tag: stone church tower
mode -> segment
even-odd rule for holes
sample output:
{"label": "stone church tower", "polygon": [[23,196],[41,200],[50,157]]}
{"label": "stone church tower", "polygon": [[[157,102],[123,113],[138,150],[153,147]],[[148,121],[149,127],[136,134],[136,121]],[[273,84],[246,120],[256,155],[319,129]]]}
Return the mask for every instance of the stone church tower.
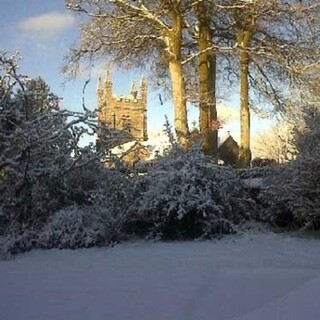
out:
{"label": "stone church tower", "polygon": [[133,140],[144,141],[148,139],[147,132],[147,83],[145,77],[141,78],[139,90],[133,80],[129,96],[121,96],[113,95],[113,85],[110,73],[108,70],[104,84],[102,82],[100,78],[97,91],[98,99],[98,118],[99,124],[102,128],[106,128],[111,131],[123,132]]}

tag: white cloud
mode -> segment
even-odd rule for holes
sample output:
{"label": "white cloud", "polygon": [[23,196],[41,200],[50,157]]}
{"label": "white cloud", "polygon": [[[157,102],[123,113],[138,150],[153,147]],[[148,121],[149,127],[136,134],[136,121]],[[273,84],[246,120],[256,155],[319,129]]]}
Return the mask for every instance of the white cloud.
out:
{"label": "white cloud", "polygon": [[71,15],[66,13],[52,12],[48,12],[50,13],[43,14],[39,16],[31,17],[24,20],[19,23],[19,29],[26,35],[30,38],[33,38],[38,40],[42,40],[51,39],[59,34],[66,29],[70,27],[75,23],[75,18]]}
{"label": "white cloud", "polygon": [[238,109],[230,107],[219,105],[217,107],[218,118],[223,122],[227,122],[238,121],[240,116],[239,111]]}

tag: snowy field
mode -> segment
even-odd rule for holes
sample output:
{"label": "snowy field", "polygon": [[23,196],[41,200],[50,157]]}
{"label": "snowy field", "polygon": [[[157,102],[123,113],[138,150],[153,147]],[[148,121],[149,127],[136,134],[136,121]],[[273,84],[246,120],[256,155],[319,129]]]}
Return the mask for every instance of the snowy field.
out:
{"label": "snowy field", "polygon": [[320,240],[288,237],[269,233],[247,235],[240,237],[230,237],[219,241],[159,243],[145,242],[124,243],[111,248],[87,249],[71,251],[35,251],[18,256],[13,260],[0,262],[0,320],[7,320],[103,320],[221,320],[225,319],[242,320],[274,320],[279,319],[302,320],[320,320]]}

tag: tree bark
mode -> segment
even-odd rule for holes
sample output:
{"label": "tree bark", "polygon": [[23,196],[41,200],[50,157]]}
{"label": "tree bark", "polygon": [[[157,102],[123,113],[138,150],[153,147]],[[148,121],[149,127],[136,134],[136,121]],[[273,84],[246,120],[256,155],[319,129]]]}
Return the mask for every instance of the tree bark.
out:
{"label": "tree bark", "polygon": [[210,28],[210,21],[207,13],[207,9],[204,3],[200,2],[197,9],[198,13],[199,31],[198,44],[199,52],[203,52],[199,56],[199,65],[198,69],[199,75],[199,118],[200,132],[203,138],[203,151],[205,155],[216,157],[218,149],[218,126],[216,104],[215,85],[216,87],[216,55],[212,50],[206,51],[212,44],[212,36]]}
{"label": "tree bark", "polygon": [[239,159],[241,166],[250,166],[251,159],[250,140],[250,121],[249,98],[249,89],[248,76],[249,60],[248,53],[244,50],[240,49],[240,133],[241,139]]}
{"label": "tree bark", "polygon": [[182,66],[181,61],[175,59],[170,61],[169,62],[169,70],[171,78],[172,88],[172,92],[174,108],[174,124],[178,142],[181,146],[186,147],[188,146],[189,138],[189,133],[187,113],[186,100],[185,86]]}
{"label": "tree bark", "polygon": [[184,74],[183,69],[181,56],[182,40],[182,16],[179,10],[179,2],[176,8],[170,12],[173,21],[172,30],[166,35],[168,48],[167,58],[171,80],[174,109],[174,122],[178,143],[184,147],[188,147],[189,143],[189,136],[190,134],[188,125],[187,108],[186,94]]}
{"label": "tree bark", "polygon": [[241,139],[239,155],[239,166],[244,167],[250,166],[251,160],[250,137],[250,119],[249,96],[249,64],[250,60],[248,50],[250,46],[253,34],[253,30],[244,30],[238,29],[237,34],[237,42],[239,46],[240,74],[240,133]]}

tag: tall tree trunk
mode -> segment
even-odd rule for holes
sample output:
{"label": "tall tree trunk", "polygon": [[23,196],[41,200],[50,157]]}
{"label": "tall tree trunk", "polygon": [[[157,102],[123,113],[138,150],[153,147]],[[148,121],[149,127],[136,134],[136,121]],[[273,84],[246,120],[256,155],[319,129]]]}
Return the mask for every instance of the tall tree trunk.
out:
{"label": "tall tree trunk", "polygon": [[240,127],[241,139],[239,159],[241,166],[249,166],[251,161],[250,138],[250,121],[249,98],[249,89],[248,76],[249,60],[248,53],[244,50],[240,49]]}
{"label": "tall tree trunk", "polygon": [[178,142],[181,146],[186,147],[188,146],[189,137],[189,133],[187,113],[186,98],[184,77],[183,72],[183,68],[180,60],[173,59],[169,61],[169,70],[171,78],[172,88],[172,92],[174,108],[174,124]]}
{"label": "tall tree trunk", "polygon": [[252,38],[253,32],[252,30],[244,30],[238,29],[237,34],[237,42],[239,46],[240,74],[240,128],[241,138],[239,158],[239,165],[243,167],[250,166],[251,159],[250,138],[250,119],[249,96],[249,64],[250,60],[248,50],[250,46]]}
{"label": "tall tree trunk", "polygon": [[174,109],[174,123],[178,142],[182,147],[187,147],[189,143],[189,131],[187,113],[187,104],[186,97],[185,82],[181,56],[182,40],[182,15],[179,9],[180,4],[178,0],[175,9],[172,9],[171,14],[173,23],[172,30],[167,35],[167,43],[168,47],[167,58],[171,80]]}
{"label": "tall tree trunk", "polygon": [[199,31],[198,46],[199,52],[203,52],[199,56],[199,66],[198,70],[199,76],[199,119],[200,131],[203,137],[203,150],[204,154],[215,157],[217,156],[218,144],[218,127],[215,90],[216,80],[216,54],[211,50],[206,52],[205,50],[212,46],[212,36],[210,28],[210,21],[207,13],[207,9],[204,3],[200,2],[197,7],[198,15]]}

